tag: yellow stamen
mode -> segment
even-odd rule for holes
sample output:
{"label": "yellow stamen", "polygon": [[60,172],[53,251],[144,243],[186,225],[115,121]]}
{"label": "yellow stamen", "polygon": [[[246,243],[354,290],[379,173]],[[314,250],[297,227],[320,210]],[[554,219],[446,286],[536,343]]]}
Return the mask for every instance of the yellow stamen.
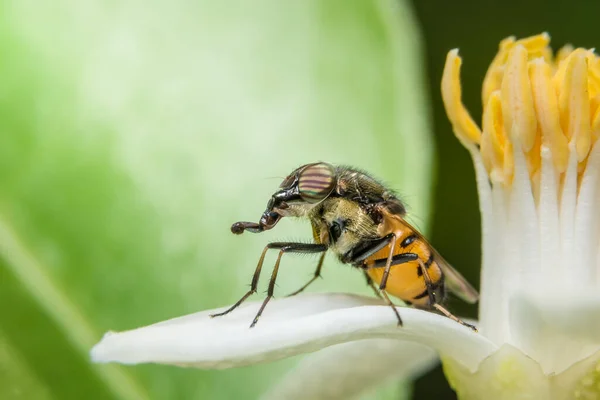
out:
{"label": "yellow stamen", "polygon": [[534,181],[539,178],[539,174],[541,166],[541,150],[542,140],[541,129],[538,123],[538,129],[535,136],[535,141],[533,146],[531,150],[526,154],[526,158],[529,171],[532,182],[535,184],[540,183]]}
{"label": "yellow stamen", "polygon": [[529,59],[531,60],[540,57],[544,59],[544,61],[551,63],[553,62],[553,54],[551,48],[548,47],[544,47],[540,52],[540,56],[536,57],[534,53],[530,53],[529,55]]}
{"label": "yellow stamen", "polygon": [[484,107],[487,103],[490,96],[493,92],[500,89],[504,72],[504,65],[508,56],[508,52],[513,46],[515,42],[515,38],[511,36],[501,41],[497,55],[495,56],[488,69],[482,85],[482,103]]}
{"label": "yellow stamen", "polygon": [[505,180],[505,184],[509,184],[512,183],[512,178],[514,170],[514,164],[513,145],[511,141],[507,140],[505,143],[504,171]]}
{"label": "yellow stamen", "polygon": [[544,32],[543,33],[525,38],[518,40],[516,43],[521,45],[526,48],[530,52],[540,52],[549,45],[550,41],[550,37],[548,33]]}
{"label": "yellow stamen", "polygon": [[[504,182],[504,170],[505,146],[506,138],[502,113],[500,91],[496,90],[490,96],[487,104],[484,109],[483,122],[483,133],[481,143],[481,151],[484,164],[493,182]],[[509,157],[513,155],[505,154]]]}
{"label": "yellow stamen", "polygon": [[504,73],[505,66],[509,53],[515,45],[522,45],[527,51],[530,59],[539,57],[543,57],[550,61],[552,53],[548,46],[551,37],[546,33],[537,35],[515,41],[515,38],[512,36],[505,39],[500,42],[499,51],[492,61],[484,79],[482,87],[482,100],[484,107],[487,102],[491,93],[496,90],[500,89]]}
{"label": "yellow stamen", "polygon": [[595,142],[600,136],[600,57],[596,56],[592,51],[587,51],[588,69],[588,88],[590,100],[590,109],[592,142]]}
{"label": "yellow stamen", "polygon": [[462,90],[460,82],[460,68],[462,61],[458,54],[458,50],[454,49],[449,52],[447,57],[442,79],[441,90],[442,88],[442,96],[448,117],[458,138],[465,144],[473,143],[479,144],[481,140],[481,131],[464,106],[462,102]]}
{"label": "yellow stamen", "polygon": [[589,97],[592,98],[598,97],[600,94],[600,59],[598,59],[592,51],[588,51],[586,55],[587,60],[588,64],[588,85]]}
{"label": "yellow stamen", "polygon": [[532,61],[529,70],[537,118],[539,122],[543,145],[547,146],[551,151],[557,171],[561,173],[565,171],[568,160],[568,143],[567,139],[564,135],[559,120],[559,112],[556,95],[551,76],[552,76],[551,67],[541,59]]}
{"label": "yellow stamen", "polygon": [[567,44],[560,49],[559,50],[556,55],[555,60],[555,64],[558,65],[565,60],[568,56],[570,54],[573,52],[574,48],[571,44]]}
{"label": "yellow stamen", "polygon": [[457,136],[465,145],[479,144],[484,165],[493,183],[511,185],[514,172],[513,151],[523,151],[534,191],[539,183],[542,150],[546,149],[550,151],[556,172],[560,174],[565,172],[570,156],[569,144],[575,149],[580,175],[585,170],[592,145],[600,138],[600,59],[592,50],[576,49],[569,45],[565,46],[553,57],[549,44],[549,36],[545,33],[515,41],[514,36],[503,40],[486,74],[482,87],[483,113],[483,134],[463,106],[461,98],[460,72],[461,60],[455,49],[448,54],[442,82],[442,94],[447,113]]}
{"label": "yellow stamen", "polygon": [[587,52],[582,49],[577,49],[570,54],[564,62],[565,66],[565,74],[559,96],[559,106],[561,125],[565,134],[570,141],[575,141],[577,156],[579,162],[583,161],[588,155],[591,145],[590,106],[590,101],[588,91],[588,81]]}
{"label": "yellow stamen", "polygon": [[501,87],[502,109],[504,120],[504,127],[511,141],[516,144],[520,142],[522,149],[526,152],[530,151],[535,141],[535,136],[537,132],[537,125],[531,88],[528,73],[528,54],[527,49],[518,43],[510,52],[508,58],[505,72]]}
{"label": "yellow stamen", "polygon": [[592,137],[594,141],[597,140],[600,135],[600,105],[596,110],[592,122]]}

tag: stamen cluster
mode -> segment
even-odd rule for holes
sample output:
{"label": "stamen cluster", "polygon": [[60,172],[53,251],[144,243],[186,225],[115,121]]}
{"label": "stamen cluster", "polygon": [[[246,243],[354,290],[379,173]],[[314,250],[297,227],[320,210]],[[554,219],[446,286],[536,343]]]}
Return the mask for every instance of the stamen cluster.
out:
{"label": "stamen cluster", "polygon": [[600,134],[600,58],[591,50],[566,46],[553,55],[547,33],[519,40],[510,37],[502,41],[485,77],[482,88],[483,114],[481,128],[472,120],[461,101],[460,69],[461,60],[456,49],[449,52],[442,82],[442,93],[447,112],[456,135],[471,153],[476,167],[482,216],[483,254],[480,317],[481,328],[497,343],[511,342],[509,301],[517,294],[538,292],[543,295],[567,296],[600,287],[598,236],[600,215],[597,211],[600,158],[600,146],[595,146]]}

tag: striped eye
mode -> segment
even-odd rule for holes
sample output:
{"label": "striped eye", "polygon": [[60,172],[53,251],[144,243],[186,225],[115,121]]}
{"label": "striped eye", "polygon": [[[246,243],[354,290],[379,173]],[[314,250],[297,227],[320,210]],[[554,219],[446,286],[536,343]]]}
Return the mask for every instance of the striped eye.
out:
{"label": "striped eye", "polygon": [[326,163],[318,163],[309,165],[300,172],[298,184],[299,193],[302,199],[307,202],[312,204],[317,203],[325,199],[334,189],[336,185],[336,177],[334,167]]}
{"label": "striped eye", "polygon": [[280,185],[279,187],[283,189],[287,189],[291,187],[294,183],[296,178],[295,174],[292,174],[285,178],[285,179]]}

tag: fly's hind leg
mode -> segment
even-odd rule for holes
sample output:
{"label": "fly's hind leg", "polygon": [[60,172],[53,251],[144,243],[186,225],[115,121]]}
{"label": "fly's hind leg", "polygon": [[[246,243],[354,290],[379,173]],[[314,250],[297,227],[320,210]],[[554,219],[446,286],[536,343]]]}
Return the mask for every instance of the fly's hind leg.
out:
{"label": "fly's hind leg", "polygon": [[458,323],[467,327],[471,329],[475,332],[478,332],[478,330],[475,326],[470,324],[463,321],[459,318],[455,316],[442,306],[436,303],[433,306],[433,307],[447,317]]}
{"label": "fly's hind leg", "polygon": [[426,267],[422,261],[418,258],[419,265],[423,274],[425,281],[430,302],[431,307],[435,309],[447,317],[458,323],[471,329],[476,332],[478,332],[476,327],[463,321],[459,318],[455,316],[451,313],[444,307],[438,303],[435,297],[433,290],[433,284]]}

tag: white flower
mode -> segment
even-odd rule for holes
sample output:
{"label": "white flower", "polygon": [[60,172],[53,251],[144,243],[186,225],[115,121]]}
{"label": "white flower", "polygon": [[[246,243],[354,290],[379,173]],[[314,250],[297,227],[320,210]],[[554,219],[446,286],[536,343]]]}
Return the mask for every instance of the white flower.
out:
{"label": "white flower", "polygon": [[475,165],[482,218],[483,254],[479,329],[500,348],[472,371],[443,355],[446,374],[461,399],[495,398],[510,399],[530,398],[543,399],[599,398],[600,393],[600,287],[598,190],[600,150],[596,140],[600,133],[600,59],[589,50],[565,47],[553,58],[547,33],[517,41],[512,38],[504,40],[486,75],[482,91],[484,108],[482,132],[475,124],[462,104],[459,76],[461,61],[455,49],[448,54],[442,84],[444,102],[455,133],[471,154]]}
{"label": "white flower", "polygon": [[481,131],[461,103],[460,62],[456,49],[448,54],[442,85],[443,99],[455,133],[474,158],[482,214],[483,250],[479,334],[439,315],[408,308],[399,309],[405,326],[397,327],[394,315],[376,300],[343,294],[312,294],[272,301],[255,329],[247,327],[260,303],[250,303],[219,319],[207,318],[214,310],[198,313],[127,332],[107,334],[92,350],[93,361],[131,364],[152,362],[213,368],[225,368],[273,360],[337,345],[304,360],[291,375],[268,393],[266,398],[346,398],[384,379],[413,375],[429,367],[434,357],[424,346],[435,349],[442,359],[447,377],[461,399],[600,399],[600,287],[599,216],[600,128],[600,59],[589,50],[564,48],[553,58],[547,34],[516,41],[511,37],[503,41],[483,83],[484,116]]}

